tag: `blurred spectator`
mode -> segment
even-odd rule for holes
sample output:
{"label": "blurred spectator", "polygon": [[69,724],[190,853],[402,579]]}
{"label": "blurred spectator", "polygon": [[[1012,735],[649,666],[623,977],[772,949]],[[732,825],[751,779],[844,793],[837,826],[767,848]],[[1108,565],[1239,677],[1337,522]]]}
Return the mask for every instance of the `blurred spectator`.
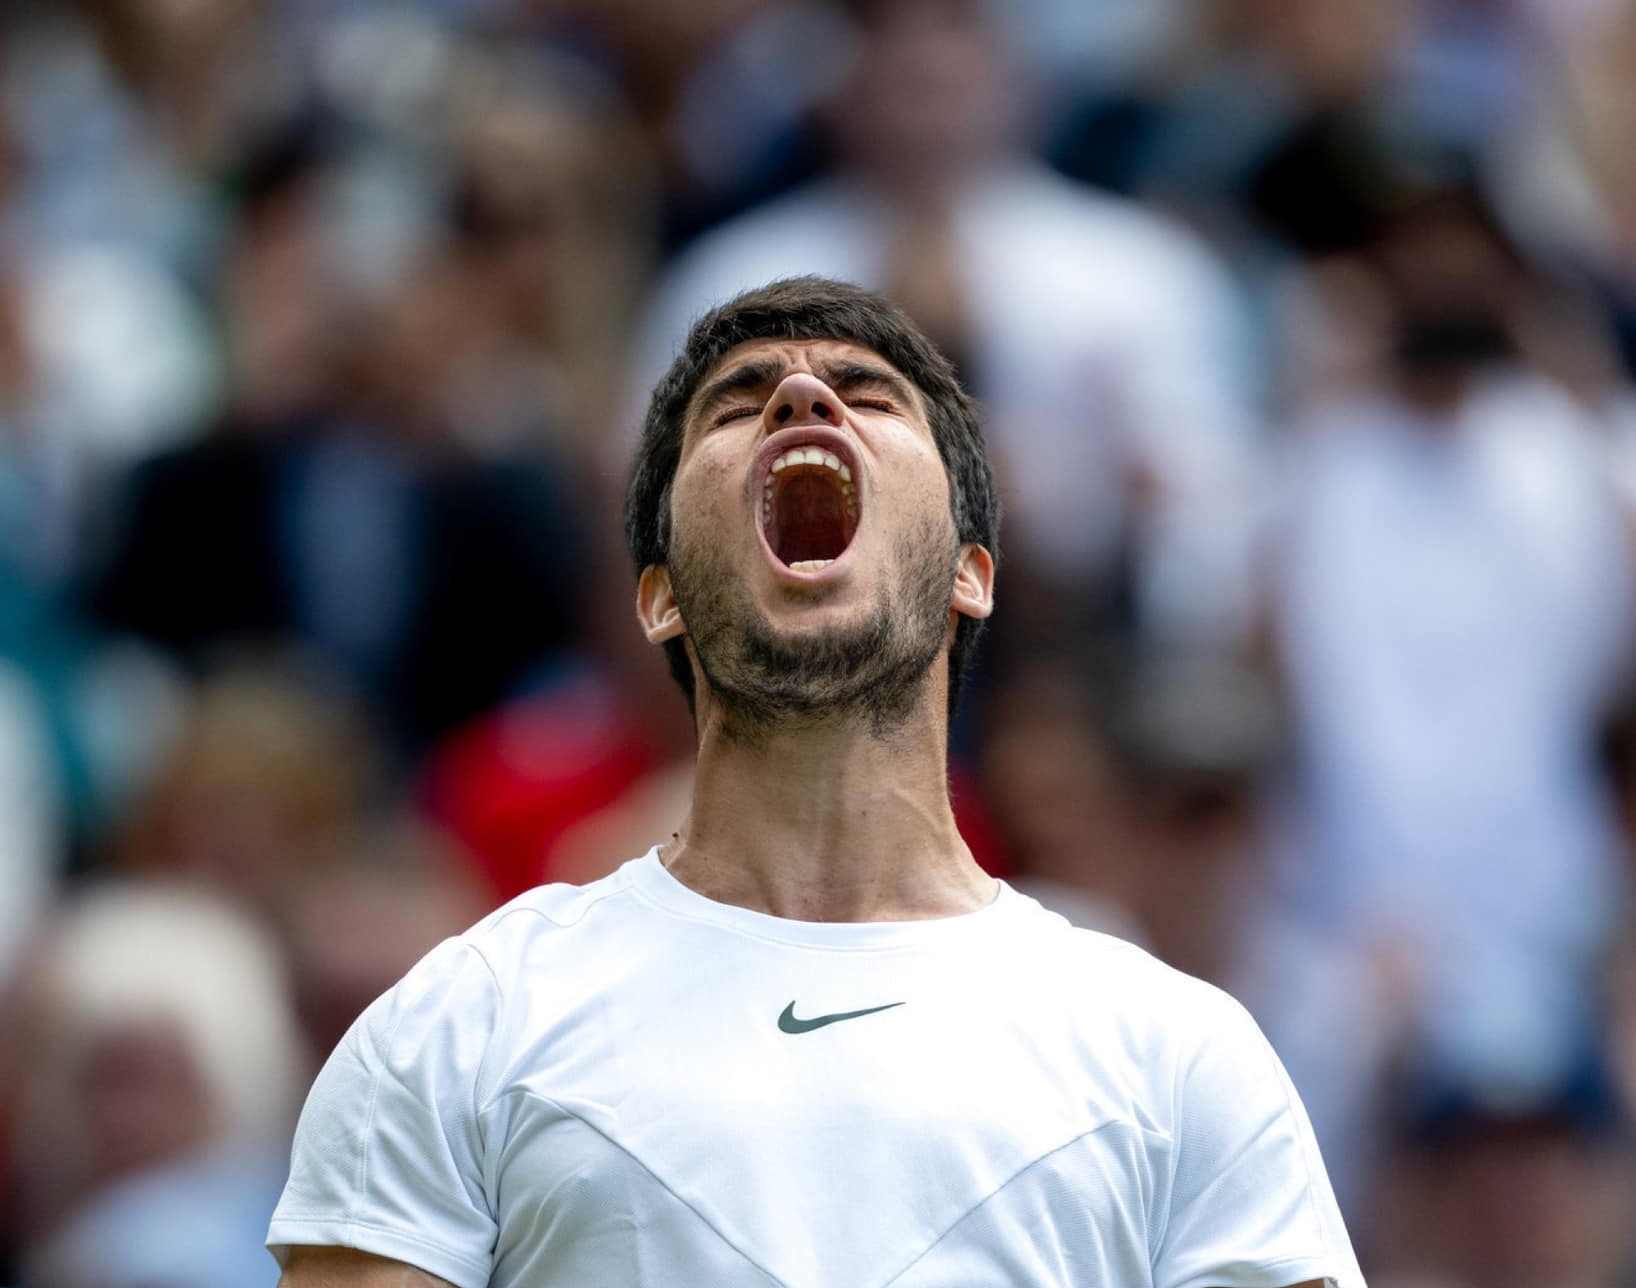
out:
{"label": "blurred spectator", "polygon": [[[429,817],[458,838],[478,865],[494,903],[506,901],[539,884],[560,879],[589,879],[599,874],[581,848],[579,860],[568,870],[560,847],[578,828],[610,810],[627,809],[662,765],[662,749],[622,695],[597,672],[568,673],[555,684],[523,700],[506,705],[446,738],[427,761],[421,784],[421,798]],[[660,828],[639,841],[635,852],[600,856],[609,869],[665,838],[682,815],[679,810],[647,820]]]}
{"label": "blurred spectator", "polygon": [[190,176],[209,175],[288,109],[297,90],[290,80],[296,69],[278,46],[279,29],[265,0],[92,0],[76,5],[92,32],[102,61],[138,121],[164,149],[164,160]]}
{"label": "blurred spectator", "polygon": [[1174,24],[1166,47],[1147,58],[1145,76],[1089,83],[1077,108],[1066,114],[1049,151],[1065,173],[1180,210],[1215,235],[1239,235],[1248,181],[1265,156],[1308,131],[1375,132],[1467,154],[1480,153],[1526,109],[1550,59],[1536,53],[1531,18],[1506,0],[1338,0],[1320,10],[1266,0],[1206,0],[1186,7],[1184,21]]}
{"label": "blurred spectator", "polygon": [[1237,992],[1244,983],[1246,945],[1268,896],[1270,872],[1261,785],[1283,749],[1280,714],[1265,682],[1247,667],[1220,654],[1152,651],[1123,666],[1110,721],[1111,741],[1127,799],[1137,878],[1135,910],[1151,950],[1176,967]]}
{"label": "blurred spectator", "polygon": [[1340,0],[1321,11],[1264,0],[1206,0],[1190,7],[1188,23],[1176,31],[1164,56],[1153,58],[1147,76],[1128,84],[1091,82],[1079,107],[1067,114],[1049,148],[1057,165],[1070,175],[1177,209],[1218,237],[1240,232],[1246,181],[1264,155],[1310,123],[1360,117],[1371,122],[1390,114],[1397,97],[1394,76],[1410,38],[1413,0]]}
{"label": "blurred spectator", "polygon": [[1015,868],[1013,884],[1080,924],[1132,939],[1181,969],[1231,989],[1244,983],[1243,939],[1257,918],[1268,878],[1259,786],[1279,744],[1271,697],[1253,674],[1219,656],[1152,653],[1121,657],[1032,656],[1026,669],[1007,676],[985,711],[980,763],[988,799]]}
{"label": "blurred spectator", "polygon": [[1039,653],[1022,672],[1008,678],[985,706],[978,760],[988,803],[1015,871],[1013,884],[1077,924],[1141,941],[1139,874],[1127,798],[1107,737],[1102,698],[1087,662]]}
{"label": "blurred spectator", "polygon": [[1592,1061],[1569,1070],[1555,1084],[1518,1095],[1503,1087],[1410,1087],[1399,1092],[1404,1108],[1394,1165],[1385,1187],[1387,1218],[1379,1240],[1381,1268],[1370,1281],[1383,1288],[1605,1288],[1628,1282],[1631,1210],[1636,1204],[1636,1175],[1626,1117],[1604,1068]]}
{"label": "blurred spectator", "polygon": [[[169,679],[150,657],[103,637],[82,620],[67,587],[83,551],[83,531],[111,484],[137,455],[190,429],[215,389],[200,313],[176,284],[140,259],[101,247],[8,245],[0,231],[0,674],[4,674],[4,734],[14,792],[5,853],[15,897],[0,920],[0,962],[8,956],[29,909],[72,864],[101,817],[118,803],[169,706]],[[0,162],[0,226],[16,195],[20,175]],[[0,99],[0,135],[6,129],[4,101]]]}
{"label": "blurred spectator", "polygon": [[333,298],[315,243],[319,193],[309,157],[260,190],[244,224],[229,332],[240,339],[243,401],[204,443],[154,458],[135,471],[105,543],[93,599],[104,623],[137,632],[199,669],[224,648],[294,639],[309,643],[354,685],[401,750],[408,754],[511,692],[578,639],[586,538],[558,463],[538,450],[483,458],[452,439],[445,405],[451,360],[458,352],[466,283],[446,257],[433,256],[377,301]]}
{"label": "blurred spectator", "polygon": [[817,272],[885,289],[955,356],[986,405],[988,430],[1008,501],[1007,539],[1015,609],[1000,630],[1020,633],[1036,615],[1054,627],[1115,618],[1123,556],[1135,552],[1137,620],[1157,633],[1229,633],[1243,623],[1243,468],[1250,451],[1244,333],[1219,266],[1184,233],[1133,206],[1092,195],[1048,174],[1020,151],[1017,63],[979,0],[874,0],[847,6],[856,26],[850,59],[825,108],[839,163],[833,175],[724,226],[686,252],[659,283],[639,348],[632,386],[647,389],[694,315],[740,289],[789,273]]}
{"label": "blurred spectator", "polygon": [[1636,112],[1636,9],[1622,0],[1593,0],[1557,11],[1539,6],[1540,45],[1549,52],[1553,76],[1530,103],[1531,113],[1508,133],[1491,167],[1500,200],[1525,237],[1582,285],[1595,314],[1571,353],[1577,370],[1590,376],[1582,395],[1608,413],[1618,440],[1620,484],[1636,507],[1636,409],[1629,382],[1636,373],[1636,169],[1626,145]]}
{"label": "blurred spectator", "polygon": [[65,793],[49,749],[49,735],[36,693],[27,676],[8,664],[0,664],[0,892],[0,986],[5,980],[28,932],[51,900],[60,875],[61,849],[67,833]]}
{"label": "blurred spectator", "polygon": [[0,539],[5,557],[23,575],[41,582],[59,581],[73,570],[88,515],[94,513],[113,477],[140,455],[194,436],[217,403],[220,376],[203,312],[174,271],[147,246],[101,228],[76,237],[71,220],[59,211],[31,224],[27,213],[51,182],[50,161],[30,146],[30,92],[42,92],[15,61],[17,47],[32,48],[26,25],[12,43],[0,45],[0,428]]}
{"label": "blurred spectator", "polygon": [[151,270],[193,277],[207,261],[219,219],[208,185],[211,169],[224,163],[249,126],[244,109],[277,65],[265,57],[254,7],[231,0],[184,5],[148,0],[47,4],[23,2],[8,21],[0,84],[15,146],[17,177],[4,225],[25,247],[52,251],[89,245],[108,249]]}
{"label": "blurred spectator", "polygon": [[266,1215],[282,1181],[286,1143],[308,1062],[295,1028],[276,950],[264,934],[230,907],[198,891],[112,886],[87,891],[48,925],[21,987],[21,1014],[7,1027],[20,1044],[21,1082],[11,1121],[26,1282],[45,1288],[248,1288],[277,1280],[261,1246]]}
{"label": "blurred spectator", "polygon": [[382,787],[379,750],[346,704],[301,679],[293,669],[242,663],[200,687],[109,846],[113,867],[134,878],[192,882],[233,900],[239,907],[264,918],[273,916],[310,871],[325,866],[375,806]]}
{"label": "blurred spectator", "polygon": [[[1353,945],[1359,969],[1380,974],[1358,990],[1353,1030],[1380,1033],[1371,997],[1399,994],[1411,1057],[1449,1081],[1549,1086],[1596,1025],[1596,980],[1626,892],[1608,792],[1596,762],[1596,740],[1619,670],[1629,664],[1632,565],[1627,533],[1608,484],[1596,421],[1519,357],[1510,321],[1538,285],[1470,190],[1432,189],[1385,218],[1352,267],[1374,293],[1379,330],[1364,341],[1357,386],[1320,398],[1298,426],[1271,577],[1276,642],[1289,694],[1297,747],[1286,888],[1291,911],[1335,945]],[[1355,1088],[1356,1052],[1334,1049],[1335,1008],[1319,1020],[1329,1038],[1307,1042],[1276,1011],[1263,1015],[1300,1085]],[[1316,1094],[1315,1122],[1331,1107],[1351,1125],[1320,1124],[1342,1173],[1358,1163],[1337,1136],[1363,1128],[1361,1103],[1336,1108]]]}
{"label": "blurred spectator", "polygon": [[651,268],[654,188],[646,147],[611,90],[566,58],[497,63],[500,88],[467,90],[460,102],[449,213],[455,234],[450,267],[464,279],[460,298],[445,307],[460,323],[439,339],[452,350],[441,387],[424,391],[450,420],[452,433],[470,450],[492,456],[547,450],[577,470],[590,469],[601,459],[601,439],[615,413],[628,336],[643,284]]}
{"label": "blurred spectator", "polygon": [[357,823],[352,833],[338,839],[329,860],[290,872],[282,887],[280,904],[274,914],[287,957],[297,1014],[309,1049],[322,1060],[357,1016],[439,941],[467,930],[493,906],[493,901],[464,858],[451,844],[408,816]]}
{"label": "blurred spectator", "polygon": [[655,6],[642,0],[521,0],[520,8],[533,18],[535,30],[546,32],[605,69],[626,95],[658,162],[656,209],[662,245],[673,250],[715,224],[805,179],[820,165],[822,148],[807,128],[806,115],[833,78],[840,32],[825,0],[717,0],[677,6]]}

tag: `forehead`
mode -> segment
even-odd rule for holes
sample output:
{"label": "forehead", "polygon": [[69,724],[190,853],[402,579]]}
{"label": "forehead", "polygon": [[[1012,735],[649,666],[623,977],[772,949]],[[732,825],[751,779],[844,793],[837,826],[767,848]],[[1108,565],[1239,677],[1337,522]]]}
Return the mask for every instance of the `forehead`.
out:
{"label": "forehead", "polygon": [[866,361],[890,367],[885,358],[869,347],[848,340],[824,338],[807,340],[761,339],[748,341],[734,347],[721,357],[707,375],[706,380],[744,362],[771,360],[787,366],[791,371],[810,370],[818,363],[845,361]]}

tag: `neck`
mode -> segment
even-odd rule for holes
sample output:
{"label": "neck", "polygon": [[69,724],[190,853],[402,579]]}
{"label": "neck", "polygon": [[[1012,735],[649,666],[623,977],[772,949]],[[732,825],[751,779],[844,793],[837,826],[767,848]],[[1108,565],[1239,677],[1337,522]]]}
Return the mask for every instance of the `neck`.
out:
{"label": "neck", "polygon": [[723,711],[701,690],[699,752],[692,807],[679,832],[661,852],[667,867],[681,882],[712,899],[786,918],[809,921],[877,921],[934,918],[975,911],[994,899],[995,883],[977,866],[956,827],[947,791],[946,724],[937,687],[932,684],[907,721],[884,735],[855,720],[772,728],[751,739],[733,733]]}

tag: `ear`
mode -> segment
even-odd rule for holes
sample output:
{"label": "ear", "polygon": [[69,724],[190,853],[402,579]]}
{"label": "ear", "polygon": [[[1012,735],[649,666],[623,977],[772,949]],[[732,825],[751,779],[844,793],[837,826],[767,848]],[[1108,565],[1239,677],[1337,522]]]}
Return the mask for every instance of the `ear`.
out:
{"label": "ear", "polygon": [[962,547],[959,557],[951,602],[952,610],[968,617],[980,619],[987,618],[993,610],[994,559],[987,549],[978,544],[967,544]]}
{"label": "ear", "polygon": [[672,591],[667,567],[663,565],[648,565],[640,574],[637,592],[636,610],[639,621],[649,642],[658,644],[685,634],[686,628]]}

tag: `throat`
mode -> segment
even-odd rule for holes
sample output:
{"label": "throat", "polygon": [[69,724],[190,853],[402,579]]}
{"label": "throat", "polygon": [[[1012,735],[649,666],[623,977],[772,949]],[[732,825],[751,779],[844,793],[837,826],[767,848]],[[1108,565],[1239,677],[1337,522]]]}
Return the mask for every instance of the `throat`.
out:
{"label": "throat", "polygon": [[994,898],[995,884],[975,863],[956,826],[946,784],[946,763],[935,737],[887,746],[868,740],[791,737],[754,748],[716,738],[702,728],[691,813],[662,856],[675,877],[694,890],[717,901],[794,920],[864,922],[926,919],[974,911]]}
{"label": "throat", "polygon": [[824,468],[784,469],[765,498],[763,516],[765,535],[774,555],[787,566],[829,563],[845,552],[857,529],[857,505],[854,492],[847,491],[832,472]]}

